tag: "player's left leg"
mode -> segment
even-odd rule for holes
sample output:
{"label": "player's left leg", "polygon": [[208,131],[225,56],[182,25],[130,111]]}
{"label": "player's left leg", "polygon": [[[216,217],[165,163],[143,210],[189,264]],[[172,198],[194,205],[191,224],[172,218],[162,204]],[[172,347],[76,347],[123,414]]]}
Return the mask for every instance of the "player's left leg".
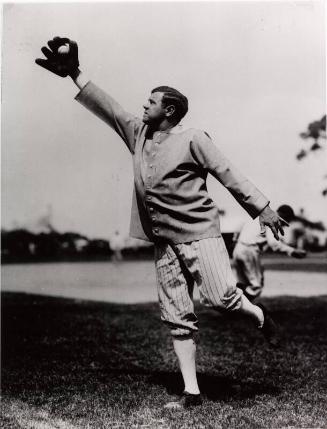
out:
{"label": "player's left leg", "polygon": [[237,311],[249,317],[253,320],[257,327],[261,328],[270,345],[277,345],[278,339],[277,333],[272,320],[266,311],[265,314],[262,308],[250,302],[240,289],[236,287],[236,280],[232,271],[228,253],[222,237],[217,237],[213,238],[208,238],[193,242],[192,245],[197,256],[196,260],[192,259],[192,264],[188,267],[194,278],[199,288],[200,292],[201,302],[205,305],[227,311]]}

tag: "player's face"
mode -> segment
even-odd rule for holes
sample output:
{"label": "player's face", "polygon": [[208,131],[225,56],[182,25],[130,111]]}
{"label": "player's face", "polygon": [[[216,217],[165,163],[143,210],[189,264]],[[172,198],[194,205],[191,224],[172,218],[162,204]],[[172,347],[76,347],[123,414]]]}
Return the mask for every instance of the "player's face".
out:
{"label": "player's face", "polygon": [[166,116],[166,109],[162,106],[162,102],[163,92],[156,92],[152,93],[147,101],[143,106],[144,110],[143,118],[143,122],[148,125],[153,124],[160,123]]}

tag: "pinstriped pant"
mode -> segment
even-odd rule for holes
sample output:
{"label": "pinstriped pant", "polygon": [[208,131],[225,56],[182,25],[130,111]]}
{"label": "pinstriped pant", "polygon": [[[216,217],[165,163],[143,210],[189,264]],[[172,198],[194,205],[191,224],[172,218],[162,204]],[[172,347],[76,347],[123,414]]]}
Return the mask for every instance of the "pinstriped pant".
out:
{"label": "pinstriped pant", "polygon": [[194,283],[198,286],[200,294],[200,300],[202,304],[218,309],[231,310],[236,310],[240,307],[242,291],[236,287],[236,281],[232,271],[228,254],[222,237],[214,237],[181,244],[155,244],[155,261],[161,319],[171,328],[171,334],[175,336],[186,335],[198,330],[198,321],[194,312],[193,295]]}

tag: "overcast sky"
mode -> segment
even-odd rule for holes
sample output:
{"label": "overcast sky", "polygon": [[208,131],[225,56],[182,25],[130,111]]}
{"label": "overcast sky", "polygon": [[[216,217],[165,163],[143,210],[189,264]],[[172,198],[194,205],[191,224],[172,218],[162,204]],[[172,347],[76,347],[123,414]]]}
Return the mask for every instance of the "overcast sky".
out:
{"label": "overcast sky", "polygon": [[[294,157],[301,148],[310,144],[299,137],[309,122],[321,118],[325,112],[325,35],[323,2],[266,2],[102,3],[13,4],[3,6],[2,113],[2,226],[29,225],[52,206],[54,226],[61,231],[77,231],[92,237],[109,237],[117,228],[125,235],[128,231],[133,176],[131,158],[124,145],[111,129],[73,100],[78,90],[70,79],[61,79],[34,64],[34,59],[42,56],[40,49],[48,40],[57,35],[70,37],[78,42],[81,68],[89,78],[112,95],[129,111],[142,116],[142,106],[152,88],[159,85],[169,85],[177,88],[189,98],[190,110],[183,124],[206,130],[225,154],[270,199],[272,208],[287,202],[297,210],[302,206],[311,220],[326,220],[326,200],[320,195],[326,172],[326,151],[310,155],[299,163]],[[227,211],[222,221],[225,231],[248,216],[220,184],[210,178],[209,191],[219,207]]]}

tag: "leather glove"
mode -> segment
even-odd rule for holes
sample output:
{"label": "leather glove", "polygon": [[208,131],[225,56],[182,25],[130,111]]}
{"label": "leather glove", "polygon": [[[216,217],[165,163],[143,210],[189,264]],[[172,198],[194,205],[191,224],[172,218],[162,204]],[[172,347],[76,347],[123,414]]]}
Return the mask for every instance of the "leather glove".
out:
{"label": "leather glove", "polygon": [[301,249],[295,249],[291,254],[291,256],[297,258],[297,259],[301,259],[305,257],[306,255],[306,251],[305,251]]}
{"label": "leather glove", "polygon": [[[38,58],[35,60],[36,64],[57,75],[61,77],[66,77],[75,74],[78,69],[79,65],[78,56],[78,47],[76,42],[67,38],[55,37],[52,40],[48,41],[48,47],[42,47],[41,50],[44,55],[47,59]],[[59,47],[66,44],[70,45],[69,46],[69,53],[59,53],[58,51]]]}

